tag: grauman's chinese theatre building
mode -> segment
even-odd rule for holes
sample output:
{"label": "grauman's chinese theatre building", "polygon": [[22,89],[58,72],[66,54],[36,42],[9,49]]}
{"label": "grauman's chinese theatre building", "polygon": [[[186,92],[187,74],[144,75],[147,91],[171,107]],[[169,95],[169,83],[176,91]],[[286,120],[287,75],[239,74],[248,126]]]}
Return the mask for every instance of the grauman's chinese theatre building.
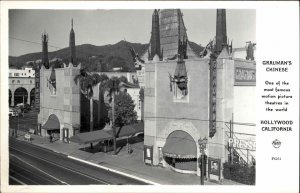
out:
{"label": "grauman's chinese theatre building", "polygon": [[[234,115],[235,121],[255,123],[255,64],[253,57],[241,59],[235,58],[232,54],[232,46],[229,46],[226,31],[226,10],[217,10],[217,27],[215,40],[209,43],[203,52],[199,53],[190,46],[181,11],[177,10],[155,10],[152,16],[152,34],[148,50],[143,56],[145,63],[145,107],[144,118],[145,122],[144,135],[144,163],[170,168],[176,172],[200,174],[200,170],[197,162],[200,155],[199,139],[207,138],[206,155],[210,158],[219,159],[221,163],[227,162],[229,152],[226,147],[229,139],[227,135],[228,124]],[[250,132],[255,131],[254,126]]]}
{"label": "grauman's chinese theatre building", "polygon": [[66,141],[80,130],[80,92],[79,85],[76,85],[73,78],[80,73],[80,64],[77,64],[75,48],[75,34],[73,28],[73,20],[72,22],[72,28],[70,34],[70,39],[69,43],[70,51],[70,55],[69,64],[63,64],[63,66],[59,68],[55,68],[49,65],[47,45],[48,41],[48,35],[44,34],[42,35],[43,51],[42,64],[36,75],[37,75],[36,88],[36,106],[39,111],[38,118],[38,133],[43,136],[47,136],[50,134],[56,134],[56,137]]}

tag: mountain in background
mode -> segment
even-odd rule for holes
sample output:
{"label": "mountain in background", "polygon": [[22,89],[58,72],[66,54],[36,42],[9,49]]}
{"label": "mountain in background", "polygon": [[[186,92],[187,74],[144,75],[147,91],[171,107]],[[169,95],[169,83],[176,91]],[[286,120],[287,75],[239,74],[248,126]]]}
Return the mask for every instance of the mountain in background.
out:
{"label": "mountain in background", "polygon": [[[88,71],[109,71],[113,68],[122,67],[122,71],[134,71],[134,66],[132,57],[128,48],[132,47],[140,56],[145,52],[149,45],[150,44],[131,43],[123,40],[113,45],[96,46],[89,44],[85,44],[76,46],[76,53],[78,61],[82,63],[82,66],[86,67]],[[36,61],[41,61],[42,52],[39,52],[22,55],[18,57],[9,56],[9,68],[21,68],[24,66],[34,66]],[[55,62],[59,67],[63,62],[67,64],[69,59],[70,53],[69,49],[68,47],[53,52],[49,52],[49,57],[50,61]],[[203,50],[203,47],[191,41],[190,43],[191,48],[198,54]],[[59,58],[60,60],[55,61]]]}

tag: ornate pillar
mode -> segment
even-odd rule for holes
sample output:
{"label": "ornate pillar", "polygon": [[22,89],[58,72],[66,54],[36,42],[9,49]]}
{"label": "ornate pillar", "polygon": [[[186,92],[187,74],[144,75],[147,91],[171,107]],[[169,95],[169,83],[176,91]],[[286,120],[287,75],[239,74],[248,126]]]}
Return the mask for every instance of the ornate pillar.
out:
{"label": "ornate pillar", "polygon": [[27,90],[28,95],[27,100],[27,104],[31,105],[30,104],[30,91],[28,92]]}
{"label": "ornate pillar", "polygon": [[14,98],[15,90],[10,91],[12,92],[11,105],[12,106],[14,106]]}

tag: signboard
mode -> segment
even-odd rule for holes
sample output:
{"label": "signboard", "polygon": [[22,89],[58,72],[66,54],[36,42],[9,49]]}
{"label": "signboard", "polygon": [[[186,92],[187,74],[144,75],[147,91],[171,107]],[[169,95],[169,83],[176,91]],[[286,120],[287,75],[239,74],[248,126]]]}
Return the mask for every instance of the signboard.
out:
{"label": "signboard", "polygon": [[63,128],[63,142],[68,143],[69,143],[69,129],[67,128]]}
{"label": "signboard", "polygon": [[29,133],[31,134],[35,134],[35,129],[29,129]]}
{"label": "signboard", "polygon": [[29,141],[30,141],[30,134],[25,134],[24,138]]}
{"label": "signboard", "polygon": [[153,147],[151,146],[146,146],[145,144],[144,149],[144,161],[146,164],[150,164],[151,166],[153,163]]}
{"label": "signboard", "polygon": [[36,135],[37,133],[37,135],[41,135],[41,133],[42,125],[40,124],[38,124],[37,131]]}
{"label": "signboard", "polygon": [[209,116],[209,137],[213,137],[216,132],[216,100],[217,78],[217,62],[215,59],[211,59],[210,62],[210,90],[209,107],[210,111]]}
{"label": "signboard", "polygon": [[256,69],[240,67],[235,67],[235,74],[234,85],[237,86],[255,86],[256,84]]}
{"label": "signboard", "polygon": [[240,139],[234,138],[236,139],[232,138],[229,138],[228,143],[229,141],[229,146],[234,148],[248,150],[255,151],[256,149],[256,142],[252,140]]}
{"label": "signboard", "polygon": [[37,111],[38,113],[40,110],[40,70],[38,66],[35,71],[35,108]]}
{"label": "signboard", "polygon": [[220,181],[221,173],[221,159],[217,159],[209,157],[208,160],[208,173],[209,179]]}

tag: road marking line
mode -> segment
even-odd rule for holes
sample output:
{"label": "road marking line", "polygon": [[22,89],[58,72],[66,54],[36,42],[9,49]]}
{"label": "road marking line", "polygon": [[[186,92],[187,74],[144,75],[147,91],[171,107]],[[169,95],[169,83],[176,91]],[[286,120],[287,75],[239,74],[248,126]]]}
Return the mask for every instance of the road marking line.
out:
{"label": "road marking line", "polygon": [[[57,185],[57,184],[59,185],[61,185],[56,182],[58,181],[54,182],[51,178],[49,179],[48,179],[43,176],[35,174],[31,171],[24,168],[16,165],[16,162],[14,166],[14,167],[19,168],[23,169],[22,170],[34,175],[37,175],[35,176],[43,179],[47,181],[48,182],[50,182]],[[33,182],[36,183],[36,182],[24,176],[25,175],[18,174],[18,172],[16,172],[17,174],[22,176],[26,178],[27,179],[28,179]],[[13,170],[9,169],[12,171],[15,171]],[[33,168],[36,169],[36,167]],[[24,160],[23,162],[25,163]],[[11,159],[10,161],[12,161]],[[26,164],[28,164],[27,162]]]}
{"label": "road marking line", "polygon": [[12,176],[10,176],[8,177],[14,180],[23,185],[28,185],[23,182]]}
{"label": "road marking line", "polygon": [[127,174],[123,172],[119,171],[103,166],[84,160],[71,156],[68,155],[68,158],[76,160],[93,166],[104,169],[108,171],[123,175],[124,176],[125,176],[136,179],[137,180],[138,180],[154,185],[159,185],[161,184],[152,181],[141,178],[130,174]]}
{"label": "road marking line", "polygon": [[[86,177],[94,180],[105,184],[110,184],[102,180],[95,178],[91,176],[89,176],[83,173],[77,172],[79,171],[73,170],[71,169],[58,164],[56,164],[52,162],[42,158],[36,156],[28,153],[26,152],[20,151],[12,147],[9,147],[15,150],[28,155],[44,161],[51,164],[61,168],[63,168],[72,172]],[[61,182],[64,183],[66,182]]]}
{"label": "road marking line", "polygon": [[[35,181],[29,178],[28,177],[16,172],[15,170],[10,169],[10,171],[17,173],[14,175],[16,175],[23,178],[28,180],[32,182],[33,184],[30,185],[37,185],[39,184]],[[27,184],[25,185],[29,185],[31,184]]]}
{"label": "road marking line", "polygon": [[49,174],[46,172],[36,167],[31,164],[30,164],[27,162],[18,157],[18,156],[11,154],[11,156],[13,156],[26,164],[32,167],[45,174],[48,176],[53,177],[51,178],[55,179],[60,182],[64,184],[69,185],[69,184],[55,177],[50,174]]}

